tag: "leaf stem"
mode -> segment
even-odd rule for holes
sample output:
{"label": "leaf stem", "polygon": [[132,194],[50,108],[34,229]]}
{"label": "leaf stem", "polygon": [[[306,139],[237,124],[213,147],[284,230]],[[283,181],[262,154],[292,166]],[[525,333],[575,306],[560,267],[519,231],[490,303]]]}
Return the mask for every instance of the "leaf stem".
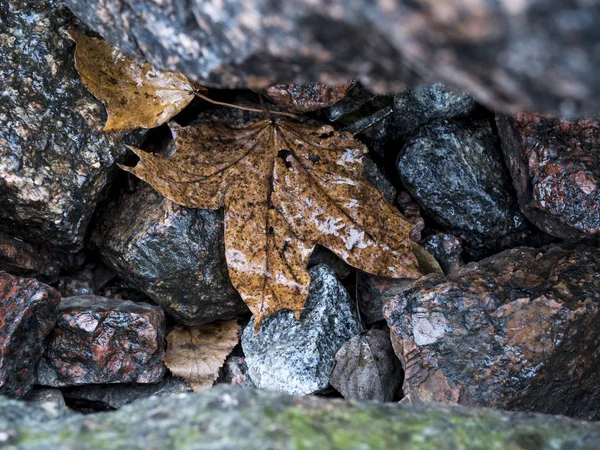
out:
{"label": "leaf stem", "polygon": [[284,112],[264,110],[236,105],[217,101],[210,98],[194,90],[194,94],[198,97],[212,104],[229,107],[242,110],[251,112],[267,114],[272,115],[279,115],[289,117],[297,120],[301,120],[299,116],[289,113]]}

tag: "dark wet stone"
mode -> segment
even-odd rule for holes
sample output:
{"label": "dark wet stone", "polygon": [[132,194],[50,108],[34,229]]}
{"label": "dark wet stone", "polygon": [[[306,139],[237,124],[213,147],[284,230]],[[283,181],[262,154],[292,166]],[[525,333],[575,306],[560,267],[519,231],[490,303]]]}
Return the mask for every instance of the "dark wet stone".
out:
{"label": "dark wet stone", "polygon": [[439,121],[426,126],[407,142],[397,162],[397,167],[404,184],[414,198],[428,214],[451,232],[460,236],[472,247],[494,247],[503,237],[524,227],[524,219],[518,209],[517,200],[512,190],[509,176],[503,162],[501,151],[489,125],[485,122],[464,123],[451,121]]}
{"label": "dark wet stone", "polygon": [[549,234],[564,239],[578,239],[588,236],[597,236],[600,232],[600,155],[598,151],[600,147],[600,121],[593,119],[584,119],[573,121],[525,113],[521,113],[514,118],[498,118],[497,122],[506,161],[513,178],[513,183],[518,195],[520,205],[524,215],[539,228]]}
{"label": "dark wet stone", "polygon": [[338,351],[335,358],[336,362],[331,378],[331,385],[347,399],[379,401],[379,402],[392,401],[396,392],[402,381],[402,370],[400,362],[394,353],[390,339],[389,331],[372,329],[347,341]]}
{"label": "dark wet stone", "polygon": [[346,95],[346,94],[354,85],[354,81],[335,86],[329,86],[321,83],[315,82],[297,85],[293,84],[280,84],[269,87],[263,91],[263,94],[274,103],[285,110],[301,113],[311,112],[329,107],[341,101]]}
{"label": "dark wet stone", "polygon": [[16,275],[30,277],[34,277],[46,283],[52,284],[58,281],[59,274],[63,271],[68,271],[73,270],[84,263],[84,255],[81,253],[72,254],[55,248],[33,243],[25,242],[13,236],[0,232],[0,271],[4,271]]}
{"label": "dark wet stone", "polygon": [[310,291],[300,321],[296,321],[293,313],[288,310],[282,310],[264,319],[258,331],[254,332],[254,318],[249,323],[242,333],[242,346],[251,379],[257,387],[297,394],[309,394],[325,389],[328,385],[335,361],[335,354],[344,342],[361,331],[361,326],[354,313],[350,296],[337,279],[333,270],[323,264],[310,269],[311,279]]}
{"label": "dark wet stone", "polygon": [[0,395],[20,397],[28,393],[34,385],[36,378],[35,368],[43,353],[45,343],[57,320],[57,312],[60,296],[56,290],[34,279],[17,277],[4,272],[0,272]]}
{"label": "dark wet stone", "polygon": [[442,233],[437,233],[424,238],[423,247],[437,260],[445,274],[455,271],[463,265],[462,256],[463,247],[461,239],[453,235]]}
{"label": "dark wet stone", "polygon": [[421,216],[421,211],[419,206],[407,191],[399,191],[396,200],[396,204],[403,215],[407,219],[414,225],[413,229],[410,234],[411,240],[418,243],[422,238],[421,234],[425,228],[425,224],[424,220]]}
{"label": "dark wet stone", "polygon": [[106,409],[118,409],[123,406],[151,396],[167,397],[193,391],[182,379],[174,377],[166,376],[162,380],[155,384],[113,384],[105,385],[97,384],[62,388],[62,392],[66,400],[72,402],[76,400],[77,404],[87,402],[96,407],[103,407]]}
{"label": "dark wet stone", "polygon": [[0,10],[0,92],[0,230],[14,235],[24,240],[76,250],[81,249],[88,224],[115,167],[115,159],[125,151],[117,135],[112,141],[102,133],[104,107],[84,87],[73,64],[74,45],[63,32],[74,23],[71,13],[57,1],[12,0]]}
{"label": "dark wet stone", "polygon": [[325,264],[334,271],[338,279],[342,280],[347,278],[352,272],[353,268],[346,263],[334,253],[330,250],[324,247],[316,246],[307,263],[307,267],[310,268],[317,266],[321,264]]}
{"label": "dark wet stone", "polygon": [[357,301],[362,319],[369,325],[384,320],[383,313],[383,307],[386,302],[392,299],[396,298],[411,286],[414,280],[410,279],[393,279],[375,276],[357,270]]}
{"label": "dark wet stone", "polygon": [[279,83],[305,83],[315,81],[334,84],[356,77],[376,90],[396,91],[425,79],[429,82],[439,81],[471,93],[482,102],[499,110],[543,110],[575,114],[595,114],[600,108],[600,82],[595,75],[600,59],[597,49],[600,33],[596,24],[600,6],[594,2],[531,1],[527,2],[458,0],[452,3],[421,0],[402,0],[394,2],[376,2],[361,0],[319,2],[302,0],[291,3],[260,0],[219,2],[174,0],[154,1],[104,0],[66,0],[66,4],[95,30],[129,54],[146,59],[158,68],[179,70],[193,78],[213,86],[262,88]]}
{"label": "dark wet stone", "polygon": [[229,280],[224,249],[223,213],[219,210],[202,210],[182,207],[163,197],[146,184],[140,184],[136,192],[122,194],[105,210],[92,238],[106,264],[120,276],[134,284],[179,321],[189,325],[200,324],[233,317],[248,310]]}
{"label": "dark wet stone", "polygon": [[136,450],[172,448],[202,448],[262,450],[267,449],[381,448],[387,449],[481,449],[483,442],[486,448],[520,450],[548,449],[595,450],[600,439],[600,424],[575,421],[564,417],[505,412],[484,408],[469,408],[445,405],[412,406],[366,402],[349,402],[312,396],[294,397],[271,392],[234,388],[222,385],[199,394],[183,394],[174,398],[151,398],[108,413],[62,417],[55,413],[51,414],[40,406],[0,397],[0,445],[31,450],[57,450],[114,448]]}
{"label": "dark wet stone", "polygon": [[514,410],[561,414],[583,419],[600,420],[598,405],[600,401],[600,374],[597,369],[600,362],[600,248],[582,246],[574,247],[553,245],[543,249],[519,248],[506,251],[476,263],[472,263],[447,276],[428,276],[417,282],[415,286],[385,306],[385,317],[392,331],[392,342],[405,370],[404,390],[407,402],[417,403],[437,401]]}
{"label": "dark wet stone", "polygon": [[229,356],[225,362],[223,368],[223,376],[221,380],[224,383],[230,384],[234,386],[245,388],[254,388],[256,387],[249,374],[247,365],[244,357],[238,356]]}
{"label": "dark wet stone", "polygon": [[76,297],[63,298],[60,303],[58,320],[45,353],[38,367],[38,384],[49,386],[69,386],[85,384],[112,383],[157,383],[162,377],[165,370],[163,365],[165,325],[163,312],[159,307],[125,300],[103,298],[98,296],[80,296]]}

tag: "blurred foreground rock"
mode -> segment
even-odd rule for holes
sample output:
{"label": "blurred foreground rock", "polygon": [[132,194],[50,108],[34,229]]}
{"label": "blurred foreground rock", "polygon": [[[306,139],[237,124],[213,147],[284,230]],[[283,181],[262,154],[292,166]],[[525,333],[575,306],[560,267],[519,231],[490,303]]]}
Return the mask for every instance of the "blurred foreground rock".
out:
{"label": "blurred foreground rock", "polygon": [[47,386],[66,386],[102,383],[157,383],[162,377],[165,370],[162,361],[164,354],[165,319],[162,310],[156,306],[117,299],[109,299],[97,296],[81,296],[61,299],[58,321],[46,351],[38,367],[38,383]]}
{"label": "blurred foreground rock", "polygon": [[200,324],[233,317],[248,310],[230,282],[225,260],[222,211],[218,211],[184,208],[163,197],[146,184],[140,184],[136,192],[124,194],[108,206],[93,234],[92,240],[99,250],[104,262],[119,275],[139,288],[178,320],[188,325]]}
{"label": "blurred foreground rock", "polygon": [[350,296],[337,279],[332,269],[322,264],[310,269],[311,281],[309,294],[300,321],[296,321],[293,312],[286,310],[280,311],[264,319],[258,331],[254,331],[254,318],[249,322],[242,335],[242,344],[249,375],[257,387],[282,391],[293,394],[310,394],[327,388],[335,362],[335,354],[346,341],[361,332],[361,326],[354,313]]}
{"label": "blurred foreground rock", "polygon": [[113,412],[88,415],[74,415],[64,411],[49,411],[41,406],[0,397],[0,445],[27,450],[70,450],[74,448],[96,449],[161,450],[167,448],[202,449],[206,448],[259,450],[272,449],[378,448],[404,450],[423,449],[449,449],[476,450],[483,448],[521,450],[546,449],[596,450],[600,435],[600,424],[574,421],[563,417],[505,412],[445,405],[417,406],[347,402],[313,397],[292,397],[281,394],[227,387],[217,387],[200,394],[183,394],[174,398],[155,398],[142,401]]}
{"label": "blurred foreground rock", "polygon": [[600,419],[600,373],[597,369],[600,363],[600,248],[580,246],[574,247],[553,245],[542,249],[516,248],[462,268],[446,277],[428,276],[385,306],[385,317],[392,331],[392,342],[405,370],[405,401],[415,404],[434,401],[515,410],[561,414],[583,419]]}
{"label": "blurred foreground rock", "polygon": [[593,119],[584,119],[572,121],[526,113],[520,113],[514,119],[498,118],[497,123],[507,164],[513,178],[513,183],[518,195],[521,209],[528,219],[546,233],[564,239],[580,239],[587,236],[597,236],[600,232],[600,121]]}
{"label": "blurred foreground rock", "polygon": [[33,279],[16,277],[0,271],[0,395],[20,397],[28,393],[31,389],[36,380],[36,366],[43,353],[48,336],[56,323],[60,294],[54,289]]}

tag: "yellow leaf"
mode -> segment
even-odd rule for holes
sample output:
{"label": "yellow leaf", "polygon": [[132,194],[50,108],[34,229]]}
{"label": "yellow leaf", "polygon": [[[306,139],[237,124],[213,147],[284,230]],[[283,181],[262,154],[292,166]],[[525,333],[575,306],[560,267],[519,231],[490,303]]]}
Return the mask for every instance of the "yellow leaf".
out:
{"label": "yellow leaf", "polygon": [[177,328],[170,332],[167,338],[168,345],[164,362],[168,369],[176,376],[183,378],[192,388],[196,392],[206,389],[213,385],[226,358],[237,344],[239,340],[239,333],[240,327],[235,320],[230,321],[212,323],[189,328]]}
{"label": "yellow leaf", "polygon": [[173,126],[176,139],[176,153],[168,158],[131,148],[141,158],[136,167],[122,167],[150,184],[163,195],[184,206],[195,208],[218,208],[224,205],[226,258],[231,281],[255,316],[257,328],[264,317],[283,308],[292,310],[298,318],[306,300],[310,278],[305,265],[316,244],[329,248],[349,264],[361,270],[377,275],[395,278],[417,278],[421,276],[409,237],[413,226],[363,177],[367,148],[348,133],[334,131],[331,126],[316,127],[287,120],[263,120],[244,128],[234,128],[218,123],[206,123],[184,128]]}
{"label": "yellow leaf", "polygon": [[152,128],[164,124],[189,104],[194,97],[194,91],[201,88],[191,83],[186,77],[179,73],[156,71],[147,63],[141,64],[119,51],[103,40],[86,36],[73,27],[68,32],[69,37],[76,42],[75,65],[85,86],[100,100],[105,103],[108,113],[108,119],[103,131],[124,131],[139,128]]}

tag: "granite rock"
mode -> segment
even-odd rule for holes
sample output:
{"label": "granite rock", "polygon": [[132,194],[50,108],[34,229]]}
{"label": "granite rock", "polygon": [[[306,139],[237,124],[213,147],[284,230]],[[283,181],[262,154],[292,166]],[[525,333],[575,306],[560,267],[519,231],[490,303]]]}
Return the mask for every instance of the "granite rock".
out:
{"label": "granite rock", "polygon": [[247,365],[244,357],[238,356],[229,356],[225,362],[223,368],[223,375],[220,381],[225,383],[244,388],[254,388],[256,387],[249,375]]}
{"label": "granite rock", "polygon": [[242,333],[242,346],[251,379],[257,387],[281,391],[294,394],[309,394],[325,389],[328,385],[335,362],[335,353],[348,339],[361,332],[361,326],[352,309],[352,300],[331,269],[323,264],[310,269],[311,283],[308,298],[299,321],[295,319],[294,314],[288,310],[282,310],[264,319],[258,331],[254,331],[254,318],[249,323]]}
{"label": "granite rock", "polygon": [[268,87],[262,92],[266,97],[278,106],[286,110],[301,113],[311,112],[329,107],[342,100],[346,94],[353,86],[354,82],[351,81],[340,85],[330,86],[316,82],[298,85],[292,84],[281,84]]}
{"label": "granite rock", "polygon": [[575,240],[591,236],[597,236],[600,232],[600,152],[600,121],[592,119],[569,120],[520,112],[514,118],[498,117],[497,123],[506,161],[511,174],[523,214],[536,226],[550,235],[565,239]]}
{"label": "granite rock", "polygon": [[186,325],[195,325],[233,317],[248,310],[229,280],[224,248],[223,213],[219,210],[205,210],[185,208],[163,197],[146,184],[141,184],[136,192],[123,194],[108,206],[93,234],[92,240],[99,250],[105,264],[126,280],[132,283],[156,302],[168,313]]}
{"label": "granite rock", "polygon": [[392,342],[405,370],[404,401],[418,403],[437,401],[514,410],[561,414],[583,419],[600,420],[600,392],[597,388],[599,382],[600,346],[600,248],[586,246],[553,245],[540,249],[522,247],[506,251],[476,263],[471,263],[444,278],[436,275],[423,278],[398,298],[385,304],[385,317],[391,329]]}
{"label": "granite rock", "polygon": [[462,256],[463,247],[461,239],[456,236],[444,233],[437,233],[428,236],[424,239],[423,246],[438,262],[445,274],[455,271],[463,265]]}
{"label": "granite rock", "polygon": [[20,397],[28,393],[36,382],[36,373],[35,368],[43,353],[45,344],[57,320],[57,311],[61,295],[54,289],[34,279],[17,277],[4,272],[0,272],[0,395]]}
{"label": "granite rock", "polygon": [[393,279],[375,276],[361,271],[357,271],[357,302],[362,319],[369,325],[379,322],[384,320],[383,311],[384,304],[393,299],[401,295],[405,290],[409,289],[414,281],[413,279]]}
{"label": "granite rock", "polygon": [[[125,151],[117,136],[112,140],[102,133],[104,106],[84,88],[73,62],[74,45],[63,32],[75,22],[73,15],[58,1],[12,0],[0,9],[0,87],[0,202],[0,230],[27,241],[59,246],[69,250],[81,249],[88,224],[116,166],[115,161]],[[140,138],[136,136],[127,142],[136,143]]]}
{"label": "granite rock", "polygon": [[38,384],[55,387],[88,384],[115,383],[156,383],[162,378],[165,371],[162,361],[164,354],[165,320],[162,310],[157,306],[116,299],[109,299],[97,296],[80,296],[61,299],[58,320],[43,357],[38,365]]}

